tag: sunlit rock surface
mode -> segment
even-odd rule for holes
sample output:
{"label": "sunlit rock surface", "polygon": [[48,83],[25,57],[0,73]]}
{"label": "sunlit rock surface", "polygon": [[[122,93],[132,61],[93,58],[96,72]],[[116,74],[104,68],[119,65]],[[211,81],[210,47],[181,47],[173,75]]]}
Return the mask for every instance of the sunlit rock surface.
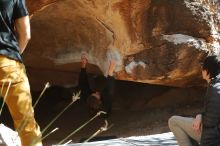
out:
{"label": "sunlit rock surface", "polygon": [[32,32],[32,38],[24,55],[24,59],[29,71],[32,73],[31,82],[39,85],[48,80],[58,84],[72,84],[74,80],[73,72],[77,74],[80,69],[79,60],[82,52],[87,52],[90,64],[88,70],[89,73],[100,74],[106,74],[109,58],[115,58],[118,63],[116,71],[116,78],[120,80],[126,80],[138,82],[184,87],[202,85],[201,72],[199,61],[203,60],[207,53],[219,54],[219,29],[220,25],[219,4],[219,0],[134,0],[69,0],[40,0],[38,3],[33,0],[27,0],[28,7],[33,15],[31,20]]}

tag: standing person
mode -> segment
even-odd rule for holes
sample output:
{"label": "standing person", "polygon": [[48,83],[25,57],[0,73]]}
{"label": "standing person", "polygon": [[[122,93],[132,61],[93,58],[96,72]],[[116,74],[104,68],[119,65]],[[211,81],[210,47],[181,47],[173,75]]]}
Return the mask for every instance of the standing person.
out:
{"label": "standing person", "polygon": [[202,114],[198,114],[195,118],[176,116],[172,116],[169,120],[168,122],[170,130],[173,132],[180,146],[192,146],[193,141],[197,142],[197,146],[200,142],[200,146],[220,146],[220,59],[216,56],[210,56],[208,57],[207,57],[202,65],[202,73],[203,79],[207,81],[208,85],[206,95],[205,97],[204,110]]}
{"label": "standing person", "polygon": [[[14,123],[15,129],[17,130],[21,140],[22,146],[42,146],[41,139],[41,134],[40,129],[34,118],[34,111],[32,105],[32,98],[31,98],[29,82],[26,73],[25,68],[22,61],[21,55],[25,49],[28,42],[30,38],[30,25],[28,13],[25,3],[25,0],[0,0],[0,85],[3,86],[2,93],[1,93],[8,107]],[[4,95],[6,94],[7,86],[11,83],[9,90],[8,95]]]}
{"label": "standing person", "polygon": [[114,92],[115,80],[113,75],[115,68],[116,64],[115,60],[111,60],[109,66],[108,70],[107,83],[107,84],[102,86],[105,88],[101,91],[96,91],[92,90],[89,84],[87,75],[86,68],[88,61],[85,55],[82,55],[81,60],[81,70],[79,78],[79,83],[78,87],[80,91],[81,89],[81,96],[85,101],[86,99],[87,104],[90,109],[90,110],[95,112],[99,110],[102,110],[106,112],[108,117],[108,115],[110,115],[112,108],[112,100]]}

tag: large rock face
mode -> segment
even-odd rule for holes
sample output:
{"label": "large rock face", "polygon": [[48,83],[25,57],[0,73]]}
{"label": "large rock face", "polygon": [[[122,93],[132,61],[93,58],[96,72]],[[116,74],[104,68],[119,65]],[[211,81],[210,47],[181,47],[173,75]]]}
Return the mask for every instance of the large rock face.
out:
{"label": "large rock face", "polygon": [[[31,13],[34,13],[31,20],[32,32],[32,38],[27,49],[24,54],[24,59],[29,71],[32,71],[34,79],[30,79],[36,83],[47,82],[44,80],[49,80],[59,84],[72,84],[73,78],[70,82],[71,72],[78,72],[80,68],[79,64],[80,58],[82,52],[87,52],[89,61],[91,64],[88,69],[89,73],[101,74],[105,74],[109,60],[112,56],[118,61],[116,78],[122,80],[128,80],[138,82],[184,87],[188,86],[201,85],[201,71],[199,63],[209,53],[219,54],[219,29],[220,25],[219,4],[220,2],[216,0],[209,1],[203,0],[114,0],[64,0],[60,1],[52,0],[41,0],[39,3],[34,0],[28,0],[27,3]],[[41,74],[39,79],[36,70],[40,70]]]}

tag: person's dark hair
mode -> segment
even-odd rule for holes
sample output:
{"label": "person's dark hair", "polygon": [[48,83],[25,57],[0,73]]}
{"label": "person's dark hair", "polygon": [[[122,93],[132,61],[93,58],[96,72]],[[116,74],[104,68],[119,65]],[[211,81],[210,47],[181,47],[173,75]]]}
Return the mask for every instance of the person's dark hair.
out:
{"label": "person's dark hair", "polygon": [[92,110],[99,110],[100,106],[101,102],[100,104],[100,100],[98,100],[95,96],[91,95],[87,98],[87,103],[88,107]]}
{"label": "person's dark hair", "polygon": [[208,56],[204,61],[202,67],[202,69],[207,71],[207,72],[210,76],[210,78],[214,78],[215,77],[219,74],[220,74],[220,58],[218,56],[212,55],[214,56]]}

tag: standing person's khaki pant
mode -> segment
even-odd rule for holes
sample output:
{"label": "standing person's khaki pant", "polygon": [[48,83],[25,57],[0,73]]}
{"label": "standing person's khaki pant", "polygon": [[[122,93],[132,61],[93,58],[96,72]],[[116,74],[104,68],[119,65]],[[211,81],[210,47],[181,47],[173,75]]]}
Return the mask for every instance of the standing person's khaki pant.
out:
{"label": "standing person's khaki pant", "polygon": [[[34,111],[32,105],[32,98],[30,92],[30,88],[28,79],[26,73],[25,68],[23,64],[17,61],[8,58],[4,56],[0,55],[0,89],[2,89],[2,95],[4,98],[9,109],[11,115],[13,119],[15,128],[17,130],[20,137],[21,138],[22,146],[42,146],[41,139],[41,134],[40,129],[34,118]],[[11,81],[11,85],[8,92],[8,95],[5,95],[7,90],[7,87]],[[37,141],[34,144],[33,141]]]}
{"label": "standing person's khaki pant", "polygon": [[192,129],[192,123],[194,118],[189,117],[173,116],[169,119],[168,124],[170,129],[173,133],[179,145],[180,146],[193,146],[196,144],[194,143],[199,143],[201,138],[201,134],[200,134],[196,132]]}

